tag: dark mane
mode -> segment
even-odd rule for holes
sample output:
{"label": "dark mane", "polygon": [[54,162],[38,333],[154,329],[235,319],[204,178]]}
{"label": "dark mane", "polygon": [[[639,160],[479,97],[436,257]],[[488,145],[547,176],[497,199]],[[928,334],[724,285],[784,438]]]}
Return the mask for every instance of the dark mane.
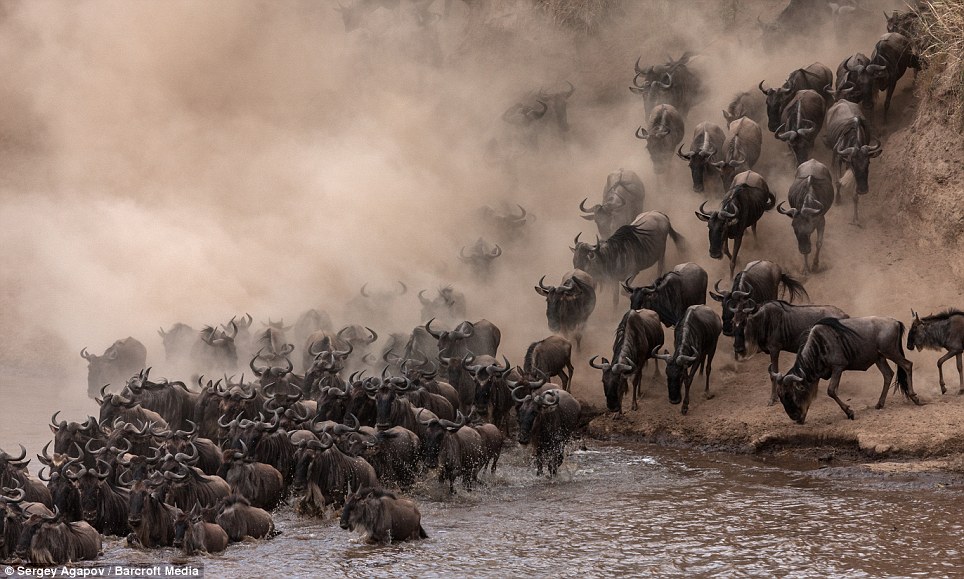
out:
{"label": "dark mane", "polygon": [[534,342],[530,344],[527,350],[524,358],[523,367],[524,371],[528,373],[532,370],[532,356],[535,349],[539,342]]}
{"label": "dark mane", "polygon": [[[630,309],[624,315],[616,330],[613,346],[613,357],[617,356],[622,347],[625,337],[625,331],[629,316],[634,312]],[[611,362],[616,363],[616,359]]]}
{"label": "dark mane", "polygon": [[937,313],[921,318],[921,321],[927,322],[942,321],[949,319],[951,317],[958,315],[964,316],[964,312],[955,308],[949,308]]}

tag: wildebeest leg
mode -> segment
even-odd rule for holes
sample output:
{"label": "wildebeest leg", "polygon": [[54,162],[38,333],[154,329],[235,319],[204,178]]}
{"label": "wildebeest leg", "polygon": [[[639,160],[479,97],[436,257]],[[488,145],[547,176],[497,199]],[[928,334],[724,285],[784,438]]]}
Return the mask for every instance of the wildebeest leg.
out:
{"label": "wildebeest leg", "polygon": [[565,373],[562,374],[562,378],[564,389],[567,393],[570,389],[570,386],[574,372],[574,368],[570,360],[567,360],[565,365],[568,372],[568,375]]}
{"label": "wildebeest leg", "polygon": [[888,118],[888,114],[892,98],[896,85],[896,81],[891,81],[888,86],[884,106],[884,122],[886,123]]}
{"label": "wildebeest leg", "polygon": [[660,373],[658,365],[658,359],[654,358],[653,359],[654,371],[653,376],[656,377],[660,376]]}
{"label": "wildebeest leg", "polygon": [[642,373],[642,369],[640,366],[635,373],[633,379],[633,393],[632,410],[638,410],[637,398],[639,393]]}
{"label": "wildebeest leg", "polygon": [[884,357],[879,357],[876,363],[884,378],[884,383],[879,400],[875,407],[877,409],[881,409],[884,407],[888,390],[894,378],[894,373]]}
{"label": "wildebeest leg", "polygon": [[710,351],[706,358],[704,370],[705,378],[705,383],[704,398],[708,400],[713,398],[714,396],[710,391],[709,387],[710,383],[710,376],[712,368],[712,361],[715,353],[715,349],[712,351]]}
{"label": "wildebeest leg", "polygon": [[957,367],[959,374],[959,390],[958,394],[964,394],[964,364],[962,364],[962,352],[958,351],[956,355],[956,361]]}
{"label": "wildebeest leg", "polygon": [[916,405],[922,405],[913,387],[913,363],[903,355],[903,351],[899,341],[897,347],[897,355],[888,358],[895,362],[898,367],[898,384],[901,378],[900,371],[903,370],[906,375],[907,386],[906,395]]}
{"label": "wildebeest leg", "polygon": [[937,365],[939,373],[939,382],[942,395],[946,393],[945,382],[942,369],[942,365],[952,357],[956,356],[958,365],[959,375],[961,370],[961,352],[955,351],[949,351],[946,355],[941,357],[937,362]]}
{"label": "wildebeest leg", "polygon": [[841,408],[849,419],[853,420],[855,416],[853,410],[838,397],[836,392],[843,372],[843,368],[834,368],[830,381],[829,381],[827,393]]}
{"label": "wildebeest leg", "polygon": [[854,200],[852,220],[850,224],[855,226],[860,227],[858,212],[858,204],[859,194],[855,192],[854,195]]}
{"label": "wildebeest leg", "polygon": [[[771,377],[771,395],[767,405],[772,406],[776,403],[778,398],[777,393],[776,383],[775,379]],[[770,354],[770,363],[775,373],[779,373],[779,348],[775,352]]]}
{"label": "wildebeest leg", "polygon": [[733,253],[730,262],[730,273],[731,279],[738,261],[738,256],[742,242],[742,234],[734,238],[734,244]]}
{"label": "wildebeest leg", "polygon": [[802,271],[803,275],[806,275],[810,273],[809,259],[809,255],[807,254],[802,254],[803,258],[803,266]]}
{"label": "wildebeest leg", "polygon": [[816,227],[817,233],[816,248],[813,263],[812,271],[816,273],[819,268],[819,259],[824,237],[825,227],[825,220],[822,216]]}

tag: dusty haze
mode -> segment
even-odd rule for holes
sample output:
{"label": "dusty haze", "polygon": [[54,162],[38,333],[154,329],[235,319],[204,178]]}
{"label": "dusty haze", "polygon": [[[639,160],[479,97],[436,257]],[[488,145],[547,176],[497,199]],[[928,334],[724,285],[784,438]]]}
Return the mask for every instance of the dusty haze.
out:
{"label": "dusty haze", "polygon": [[[366,28],[346,33],[332,2],[126,2],[101,0],[84,2],[11,1],[0,4],[0,71],[5,79],[0,108],[0,245],[2,364],[21,368],[42,360],[65,371],[64,388],[84,390],[86,366],[76,353],[84,346],[99,354],[116,339],[132,335],[146,344],[149,364],[164,364],[157,328],[181,321],[198,328],[249,311],[260,322],[283,317],[290,324],[308,307],[329,310],[337,326],[364,320],[382,333],[409,330],[418,320],[417,290],[453,284],[468,295],[469,319],[489,318],[503,329],[504,351],[518,364],[528,342],[547,336],[543,301],[531,288],[544,273],[553,284],[571,267],[570,245],[575,234],[595,235],[595,225],[578,217],[581,198],[599,199],[608,172],[621,168],[638,171],[647,188],[646,209],[664,210],[689,240],[689,255],[670,250],[667,265],[693,259],[708,269],[712,281],[726,276],[726,265],[706,257],[706,228],[691,213],[705,197],[691,193],[688,169],[679,159],[658,183],[642,142],[632,135],[645,120],[642,100],[629,92],[635,58],[651,65],[689,50],[699,53],[692,66],[704,76],[710,94],[686,119],[687,138],[702,119],[725,126],[720,112],[735,92],[752,88],[762,79],[778,86],[790,71],[819,60],[834,70],[842,58],[858,50],[869,54],[884,25],[878,9],[876,27],[845,40],[791,47],[781,54],[762,54],[755,18],[771,19],[779,9],[770,2],[742,2],[734,24],[725,28],[717,2],[631,2],[594,37],[560,28],[525,1],[494,0],[489,11],[472,12],[456,1],[451,16],[425,28],[417,25],[406,0],[398,13],[378,9]],[[878,251],[873,231],[845,228],[846,205],[829,228],[824,260],[830,268],[807,283],[815,302],[835,302],[857,315],[877,313],[907,318],[888,281],[879,278],[885,263],[841,267],[853,251]],[[563,88],[567,79],[577,87],[569,105],[569,141],[543,137],[538,151],[515,151],[515,172],[486,160],[485,145],[510,133],[500,114],[529,90]],[[457,258],[459,248],[485,235],[475,210],[502,202],[521,204],[538,217],[523,242],[507,245],[488,283],[474,281]],[[788,221],[775,213],[765,217],[760,234],[773,248],[745,243],[741,263],[766,257],[799,271],[800,263]],[[365,282],[375,290],[391,291],[399,279],[410,287],[390,321],[348,319],[343,308]],[[779,199],[784,199],[793,171],[782,144],[765,135],[762,172]],[[601,294],[586,354],[608,354],[617,314]],[[946,305],[960,294],[949,285],[914,303],[920,310]],[[861,203],[867,222],[878,218],[871,194]],[[585,370],[580,381],[597,389],[599,379]],[[866,279],[865,289],[841,291],[841,275],[849,288]],[[651,269],[637,279],[649,282],[656,274]]]}

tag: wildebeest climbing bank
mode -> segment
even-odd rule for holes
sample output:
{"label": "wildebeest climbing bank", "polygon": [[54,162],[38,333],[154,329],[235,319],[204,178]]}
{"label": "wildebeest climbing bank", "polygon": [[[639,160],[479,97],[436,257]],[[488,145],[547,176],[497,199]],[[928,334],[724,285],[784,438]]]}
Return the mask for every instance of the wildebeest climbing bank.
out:
{"label": "wildebeest climbing bank", "polygon": [[[572,555],[574,568],[626,575],[785,574],[941,574],[931,565],[954,556],[910,554],[904,568],[889,557],[905,547],[887,532],[878,537],[881,559],[862,557],[866,528],[841,533],[845,547],[825,566],[803,531],[818,516],[828,486],[881,472],[926,471],[940,480],[922,500],[959,500],[964,469],[964,257],[964,86],[961,82],[964,4],[956,0],[694,0],[391,0],[117,3],[97,0],[81,4],[11,3],[0,8],[3,84],[0,102],[0,394],[8,410],[0,430],[0,562],[32,566],[190,562],[217,576],[336,574],[541,576],[565,573],[559,553]],[[902,503],[890,491],[869,506],[849,496],[834,508],[845,524],[867,510],[888,514]],[[696,557],[677,537],[693,535],[685,497],[704,497]],[[933,507],[922,520],[926,530],[959,527],[952,510]],[[780,496],[816,507],[794,526]],[[805,564],[768,548],[800,543]],[[759,456],[777,473],[756,486]]]}

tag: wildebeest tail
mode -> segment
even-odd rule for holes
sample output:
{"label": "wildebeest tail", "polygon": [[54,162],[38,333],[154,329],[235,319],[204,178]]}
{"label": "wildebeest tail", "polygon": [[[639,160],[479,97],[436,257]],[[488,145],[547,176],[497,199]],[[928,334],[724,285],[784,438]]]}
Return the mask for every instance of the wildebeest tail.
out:
{"label": "wildebeest tail", "polygon": [[[908,384],[908,376],[906,371],[899,365],[897,365],[896,389],[897,387],[905,397],[909,397]],[[898,352],[902,358],[906,358],[905,352],[903,346],[903,339],[906,328],[903,322],[898,321],[899,330],[898,335],[897,346]]]}
{"label": "wildebeest tail", "polygon": [[429,537],[423,527],[419,524],[419,538],[421,539],[425,539]]}
{"label": "wildebeest tail", "polygon": [[528,373],[532,371],[532,357],[534,350],[538,344],[538,342],[533,342],[528,348],[525,355],[524,360],[523,367],[524,371]]}
{"label": "wildebeest tail", "polygon": [[673,229],[672,224],[669,227],[669,235],[674,243],[680,255],[685,255],[688,250],[688,246],[685,237],[681,234],[677,232]]}
{"label": "wildebeest tail", "polygon": [[782,273],[780,277],[780,283],[782,283],[786,291],[788,290],[791,303],[800,296],[804,296],[809,300],[809,296],[805,288],[802,283],[790,276],[784,273]]}

